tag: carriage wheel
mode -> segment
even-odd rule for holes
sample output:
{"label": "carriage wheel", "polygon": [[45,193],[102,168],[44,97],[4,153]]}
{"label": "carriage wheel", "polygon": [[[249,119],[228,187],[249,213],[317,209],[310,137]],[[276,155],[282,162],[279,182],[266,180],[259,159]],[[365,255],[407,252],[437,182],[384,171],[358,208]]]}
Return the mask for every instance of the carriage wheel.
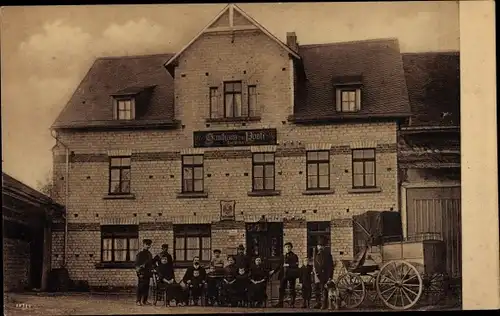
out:
{"label": "carriage wheel", "polygon": [[446,295],[446,288],[448,287],[445,275],[442,273],[437,273],[433,274],[427,274],[423,276],[423,295],[429,305],[435,305],[443,300]]}
{"label": "carriage wheel", "polygon": [[418,301],[422,294],[423,286],[422,278],[416,268],[411,264],[403,260],[394,260],[383,265],[377,277],[376,284],[377,292],[379,297],[386,306],[394,310],[405,310],[414,306]]}
{"label": "carriage wheel", "polygon": [[361,305],[365,299],[366,295],[366,291],[364,282],[359,275],[352,273],[347,273],[340,276],[337,282],[337,284],[341,301],[345,303],[345,307],[349,309],[355,308]]}

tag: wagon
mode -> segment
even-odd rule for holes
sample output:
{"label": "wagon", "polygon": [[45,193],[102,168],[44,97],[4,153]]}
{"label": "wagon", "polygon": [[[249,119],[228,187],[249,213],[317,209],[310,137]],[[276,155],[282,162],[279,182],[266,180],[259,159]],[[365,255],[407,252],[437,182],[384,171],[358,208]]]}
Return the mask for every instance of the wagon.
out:
{"label": "wagon", "polygon": [[[353,225],[358,227],[365,235],[364,242],[353,261],[342,260],[345,270],[338,278],[337,283],[340,297],[346,308],[355,308],[361,305],[370,293],[373,301],[379,300],[387,307],[394,310],[406,310],[412,308],[420,301],[432,306],[437,303],[447,294],[448,280],[446,273],[446,254],[444,242],[437,235],[420,236],[416,238],[404,239],[401,232],[401,222],[398,212],[370,212],[369,216],[363,215],[357,218],[353,217]],[[388,220],[388,215],[383,213],[391,213],[396,214]],[[371,220],[365,220],[371,216]]]}

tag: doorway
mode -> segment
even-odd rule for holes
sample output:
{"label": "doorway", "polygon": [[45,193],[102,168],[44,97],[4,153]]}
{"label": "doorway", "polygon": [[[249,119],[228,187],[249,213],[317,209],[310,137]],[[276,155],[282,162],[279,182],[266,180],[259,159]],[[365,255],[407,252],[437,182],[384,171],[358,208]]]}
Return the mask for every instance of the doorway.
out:
{"label": "doorway", "polygon": [[44,246],[43,229],[37,228],[32,228],[32,234],[30,244],[30,287],[39,289],[41,288],[43,265],[44,250]]}
{"label": "doorway", "polygon": [[246,243],[247,255],[254,257],[258,255],[262,257],[267,266],[275,267],[283,253],[283,223],[279,222],[269,222],[261,221],[263,222],[251,223],[246,223]]}

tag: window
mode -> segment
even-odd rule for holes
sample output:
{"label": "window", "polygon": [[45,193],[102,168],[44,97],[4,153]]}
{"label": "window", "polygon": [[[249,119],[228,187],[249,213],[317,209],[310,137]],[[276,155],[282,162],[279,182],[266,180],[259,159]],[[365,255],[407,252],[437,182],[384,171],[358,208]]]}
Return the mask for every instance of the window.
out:
{"label": "window", "polygon": [[322,189],[330,189],[330,172],[329,151],[309,151],[306,158],[307,164],[307,190]]}
{"label": "window", "polygon": [[274,153],[254,153],[252,162],[253,166],[253,191],[275,190],[275,158]]}
{"label": "window", "polygon": [[337,112],[355,112],[360,110],[361,89],[357,88],[342,88],[337,90],[336,107]]}
{"label": "window", "polygon": [[113,225],[103,225],[101,228],[101,262],[114,262],[118,263],[135,261],[135,256],[139,249],[138,234],[138,225],[127,225],[123,226]]}
{"label": "window", "polygon": [[182,193],[200,192],[204,191],[203,179],[204,175],[203,164],[203,155],[186,155],[182,157]]}
{"label": "window", "polygon": [[221,116],[220,110],[219,107],[219,97],[218,88],[216,87],[211,87],[209,91],[210,95],[210,117],[213,118],[217,118]]}
{"label": "window", "polygon": [[375,149],[356,149],[352,151],[352,160],[353,188],[374,188],[376,185],[375,169],[376,169]]}
{"label": "window", "polygon": [[[253,117],[251,116],[256,116],[257,104],[257,87],[254,85],[249,85],[248,88],[248,112],[250,112],[246,115]],[[242,115],[245,116],[245,115],[246,114]]]}
{"label": "window", "polygon": [[123,99],[117,99],[115,100],[116,104],[116,109],[115,118],[119,120],[131,120],[135,119],[135,100],[132,98],[125,98]]}
{"label": "window", "polygon": [[246,115],[243,115],[242,102],[242,85],[241,81],[237,81],[233,82],[224,82],[224,112],[226,118],[248,116],[248,109],[245,110]]}
{"label": "window", "polygon": [[197,255],[201,261],[209,261],[211,257],[211,234],[210,225],[197,224],[199,225],[174,225],[174,260],[177,262],[191,262]]}
{"label": "window", "polygon": [[319,238],[325,238],[327,242],[325,246],[326,249],[330,249],[330,242],[331,237],[330,226],[330,222],[307,222],[307,255],[310,259],[314,253],[314,248],[316,248]]}
{"label": "window", "polygon": [[130,194],[131,170],[131,159],[129,155],[125,157],[110,157],[110,164],[109,173],[110,171],[109,180],[109,194]]}

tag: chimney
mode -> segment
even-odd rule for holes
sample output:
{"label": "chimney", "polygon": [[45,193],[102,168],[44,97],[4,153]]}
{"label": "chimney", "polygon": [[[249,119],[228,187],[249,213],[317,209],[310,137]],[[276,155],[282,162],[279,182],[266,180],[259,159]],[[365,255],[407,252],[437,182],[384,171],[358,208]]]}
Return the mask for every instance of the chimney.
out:
{"label": "chimney", "polygon": [[295,32],[287,32],[286,37],[286,42],[287,46],[291,48],[293,51],[298,52],[298,46],[297,37]]}

